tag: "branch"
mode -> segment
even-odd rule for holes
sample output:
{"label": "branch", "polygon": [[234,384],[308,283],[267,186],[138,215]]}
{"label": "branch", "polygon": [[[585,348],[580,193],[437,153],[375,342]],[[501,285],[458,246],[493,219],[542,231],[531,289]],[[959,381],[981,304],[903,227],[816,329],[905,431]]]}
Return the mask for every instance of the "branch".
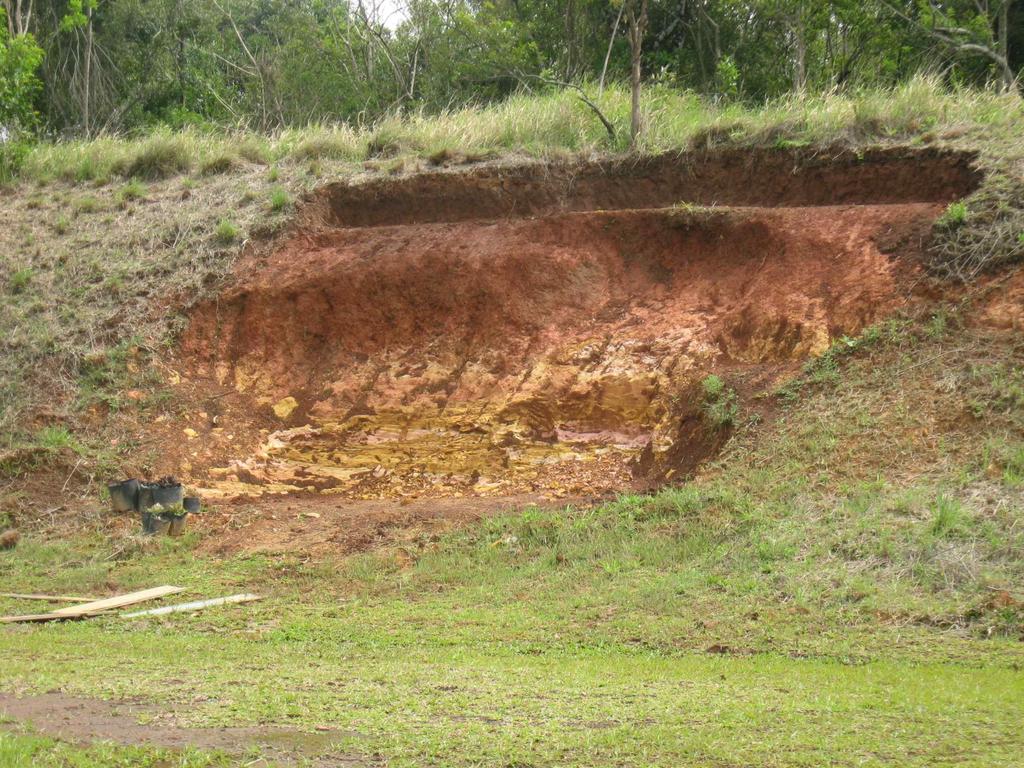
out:
{"label": "branch", "polygon": [[611,54],[612,54],[613,46],[617,33],[625,8],[625,4],[620,6],[619,12],[615,21],[604,61],[599,84],[599,96],[603,94],[606,76]]}
{"label": "branch", "polygon": [[599,108],[587,95],[582,87],[573,83],[551,79],[536,75],[530,75],[522,73],[516,73],[517,78],[531,78],[544,83],[574,90],[578,98],[593,111],[603,125],[613,143],[616,139],[616,133],[613,125],[606,117]]}

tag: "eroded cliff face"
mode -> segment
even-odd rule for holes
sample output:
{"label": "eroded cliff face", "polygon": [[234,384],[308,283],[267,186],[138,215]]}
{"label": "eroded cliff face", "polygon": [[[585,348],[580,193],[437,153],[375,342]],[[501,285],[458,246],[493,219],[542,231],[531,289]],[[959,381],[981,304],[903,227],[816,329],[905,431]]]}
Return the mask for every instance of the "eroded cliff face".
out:
{"label": "eroded cliff face", "polygon": [[[711,372],[768,382],[901,306],[914,266],[891,254],[916,248],[946,200],[962,195],[975,181],[964,157],[922,155],[916,180],[904,155],[811,166],[806,179],[793,157],[773,199],[771,183],[781,159],[773,154],[762,179],[751,166],[729,171],[734,160],[701,170],[692,159],[677,161],[677,179],[666,164],[600,173],[589,167],[576,176],[513,169],[511,184],[499,168],[466,176],[441,174],[360,187],[331,187],[307,205],[296,228],[267,253],[242,260],[233,287],[197,312],[181,346],[180,365],[186,384],[217,392],[218,408],[230,411],[234,430],[210,418],[196,422],[196,443],[183,468],[211,492],[234,494],[308,490],[357,497],[507,495],[540,491],[571,495],[621,489],[690,472],[719,446],[722,434],[703,421],[699,382]],[[716,190],[722,198],[761,206],[714,206]],[[882,184],[887,163],[895,184]],[[479,210],[465,190],[477,190]],[[452,191],[446,216],[443,189]],[[854,204],[859,183],[865,200]]]}

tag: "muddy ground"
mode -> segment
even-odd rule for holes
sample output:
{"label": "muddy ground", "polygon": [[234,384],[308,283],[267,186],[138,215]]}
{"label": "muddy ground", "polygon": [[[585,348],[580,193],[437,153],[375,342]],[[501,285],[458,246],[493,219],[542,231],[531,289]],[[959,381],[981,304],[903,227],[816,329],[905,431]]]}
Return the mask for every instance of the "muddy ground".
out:
{"label": "muddy ground", "polygon": [[100,740],[123,745],[145,746],[178,750],[190,749],[223,753],[238,757],[257,755],[246,760],[244,765],[256,768],[262,765],[305,766],[312,768],[337,768],[374,765],[364,757],[342,754],[332,746],[343,737],[350,739],[359,735],[328,728],[307,732],[296,729],[268,726],[205,728],[186,727],[176,723],[173,716],[151,705],[133,701],[109,701],[69,696],[58,692],[20,697],[0,692],[0,729],[15,730],[27,727],[34,732],[76,744],[89,744]]}

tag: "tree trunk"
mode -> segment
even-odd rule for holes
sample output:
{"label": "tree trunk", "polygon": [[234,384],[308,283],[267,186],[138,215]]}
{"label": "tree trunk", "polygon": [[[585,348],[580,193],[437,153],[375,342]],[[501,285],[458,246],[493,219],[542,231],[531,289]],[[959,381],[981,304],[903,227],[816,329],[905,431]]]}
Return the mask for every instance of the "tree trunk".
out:
{"label": "tree trunk", "polygon": [[805,91],[807,78],[806,71],[806,56],[807,50],[805,38],[801,23],[798,20],[793,26],[792,31],[794,42],[793,88],[795,93],[802,93]]}
{"label": "tree trunk", "polygon": [[2,5],[5,11],[9,35],[13,37],[19,36],[28,33],[33,9],[33,4],[32,0],[27,0],[27,3],[22,0],[2,0]]}
{"label": "tree trunk", "polygon": [[612,31],[603,65],[599,83],[599,88],[598,92],[599,98],[603,93],[607,72],[614,43],[623,14],[624,6],[621,6],[616,18]]}
{"label": "tree trunk", "polygon": [[92,4],[89,4],[87,13],[85,57],[84,62],[84,81],[82,110],[84,131],[86,138],[91,138],[91,117],[90,113],[91,101],[92,58],[93,50],[93,13]]}
{"label": "tree trunk", "polygon": [[564,22],[565,26],[566,48],[565,72],[564,79],[571,82],[574,78],[576,66],[575,43],[576,33],[575,29],[576,15],[576,9],[574,0],[569,0],[566,4],[565,17]]}
{"label": "tree trunk", "polygon": [[625,0],[628,1],[627,16],[631,54],[631,147],[635,148],[642,129],[641,120],[641,65],[643,41],[648,20],[648,0]]}
{"label": "tree trunk", "polygon": [[1011,91],[1016,87],[1016,78],[1009,63],[1010,59],[1009,50],[1009,21],[1010,9],[1014,0],[1004,0],[999,14],[998,45],[998,51],[1000,55],[1005,63],[1002,73],[1006,90]]}
{"label": "tree trunk", "polygon": [[186,71],[185,48],[185,32],[183,0],[177,0],[175,9],[176,13],[175,25],[177,38],[176,59],[177,77],[179,92],[179,103],[181,108],[184,109],[187,103],[186,96]]}

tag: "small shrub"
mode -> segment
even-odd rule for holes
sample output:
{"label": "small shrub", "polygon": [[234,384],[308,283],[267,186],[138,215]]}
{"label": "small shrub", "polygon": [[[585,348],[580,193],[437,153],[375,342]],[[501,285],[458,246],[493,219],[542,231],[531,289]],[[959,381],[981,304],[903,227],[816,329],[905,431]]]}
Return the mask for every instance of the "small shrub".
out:
{"label": "small shrub", "polygon": [[272,189],[270,193],[270,204],[271,210],[276,212],[284,209],[290,205],[290,197],[287,191],[283,187],[277,186]]}
{"label": "small shrub", "polygon": [[959,501],[944,494],[940,494],[936,499],[932,508],[933,515],[929,528],[930,533],[937,538],[949,538],[961,531],[965,522],[965,514]]}
{"label": "small shrub", "polygon": [[248,137],[237,144],[236,149],[239,156],[250,163],[265,165],[268,161],[269,152],[264,140],[254,137]]}
{"label": "small shrub", "polygon": [[326,134],[322,136],[315,136],[305,140],[293,151],[292,155],[296,161],[326,159],[351,160],[359,159],[360,153],[351,136]]}
{"label": "small shrub", "polygon": [[722,429],[732,426],[735,422],[739,409],[737,393],[732,388],[727,388],[723,380],[712,373],[704,379],[701,384],[703,395],[703,410],[705,418],[715,429]]}
{"label": "small shrub", "polygon": [[221,243],[227,245],[232,243],[239,238],[239,228],[232,222],[226,218],[222,218],[218,223],[215,234],[216,240]]}
{"label": "small shrub", "polygon": [[83,214],[93,213],[101,207],[100,201],[95,197],[90,195],[78,198],[73,203],[73,207],[76,213]]}
{"label": "small shrub", "polygon": [[190,170],[193,162],[185,142],[171,136],[154,136],[148,141],[131,157],[118,163],[116,169],[122,175],[128,177],[157,180]]}
{"label": "small shrub", "polygon": [[118,201],[122,206],[128,202],[143,199],[147,192],[146,186],[136,179],[133,179],[118,191],[116,196]]}
{"label": "small shrub", "polygon": [[42,429],[36,434],[36,443],[42,448],[48,451],[56,451],[66,448],[77,449],[78,443],[68,429],[62,426],[50,426]]}
{"label": "small shrub", "polygon": [[967,205],[963,202],[959,201],[950,204],[945,211],[936,222],[936,226],[945,229],[954,229],[960,227],[966,222],[968,215]]}
{"label": "small shrub", "polygon": [[66,215],[60,213],[54,222],[54,230],[59,235],[64,235],[70,230],[70,221]]}
{"label": "small shrub", "polygon": [[25,267],[13,272],[9,281],[10,291],[15,294],[20,293],[26,289],[30,283],[33,276],[33,270],[29,267]]}
{"label": "small shrub", "polygon": [[207,176],[222,174],[232,170],[237,164],[236,158],[229,153],[224,152],[206,160],[201,166],[200,171],[202,175]]}

